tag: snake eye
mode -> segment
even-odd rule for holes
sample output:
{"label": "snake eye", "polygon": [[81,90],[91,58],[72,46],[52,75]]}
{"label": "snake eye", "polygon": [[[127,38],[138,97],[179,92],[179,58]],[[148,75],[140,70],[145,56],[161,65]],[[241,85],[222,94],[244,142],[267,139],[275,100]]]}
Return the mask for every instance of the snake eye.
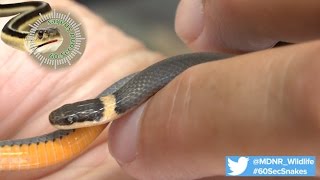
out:
{"label": "snake eye", "polygon": [[38,35],[39,39],[42,39],[43,37],[44,31],[43,30],[39,30]]}

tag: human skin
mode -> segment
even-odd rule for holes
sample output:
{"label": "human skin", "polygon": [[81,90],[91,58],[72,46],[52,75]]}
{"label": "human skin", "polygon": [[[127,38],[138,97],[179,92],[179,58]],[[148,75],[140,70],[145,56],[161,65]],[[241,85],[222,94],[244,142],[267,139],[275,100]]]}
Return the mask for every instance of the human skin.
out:
{"label": "human skin", "polygon": [[[0,88],[0,118],[1,116],[0,135],[1,140],[31,137],[40,135],[57,130],[50,125],[48,118],[49,113],[53,110],[64,104],[95,97],[107,87],[122,77],[142,69],[158,60],[164,58],[160,54],[148,50],[138,41],[126,35],[116,28],[108,24],[84,7],[72,1],[63,0],[61,1],[48,1],[53,8],[60,8],[71,13],[80,20],[86,31],[87,39],[87,43],[85,52],[80,60],[74,65],[69,68],[55,71],[40,67],[27,53],[16,50],[0,41]],[[0,172],[0,179],[20,179],[22,176],[25,179],[33,179],[41,177],[48,179],[59,179],[94,178],[113,179],[116,177],[122,179],[129,176],[124,173],[116,162],[110,155],[108,151],[107,140],[107,131],[103,131],[101,135],[87,151],[77,158],[64,164],[39,170],[12,172]],[[2,26],[10,19],[1,17],[0,22]],[[15,1],[10,0],[2,3],[12,3]]]}
{"label": "human skin", "polygon": [[320,2],[312,0],[307,2],[293,1],[287,1],[207,0],[200,1],[184,0],[179,3],[176,19],[176,31],[180,38],[191,48],[198,51],[208,51],[234,53],[241,53],[260,50],[271,47],[279,41],[283,41],[302,44],[266,50],[235,57],[226,61],[214,62],[197,66],[188,70],[154,96],[143,109],[139,109],[130,119],[116,121],[110,129],[109,146],[112,154],[128,173],[140,179],[189,179],[211,176],[224,176],[225,155],[314,155],[318,157],[319,153],[318,132],[319,122],[318,103],[319,95],[318,91],[319,85],[318,75],[319,63],[317,52],[319,51],[319,41],[306,42],[320,37],[320,28],[317,17],[320,17]]}
{"label": "human skin", "polygon": [[[106,130],[88,150],[77,158],[64,164],[39,170],[15,172],[0,172],[0,179],[12,179],[22,177],[32,179],[40,177],[51,179],[63,178],[68,179],[82,178],[107,179],[130,179],[130,176],[140,179],[188,179],[212,176],[223,176],[225,164],[224,159],[226,155],[314,155],[319,157],[319,104],[320,76],[318,54],[320,46],[319,40],[291,46],[266,50],[234,57],[225,61],[213,62],[191,68],[179,76],[143,105],[135,111],[116,121],[111,125],[108,139]],[[87,33],[87,48],[81,60],[70,68],[59,71],[48,71],[32,61],[28,55],[0,43],[0,86],[0,100],[1,104],[0,113],[1,120],[0,133],[1,140],[34,136],[55,130],[47,121],[48,113],[63,104],[94,97],[113,82],[128,74],[139,70],[163,58],[160,54],[147,50],[142,44],[126,35],[114,27],[104,22],[88,10],[71,1],[48,1],[54,8],[63,7],[82,20]],[[205,50],[231,52],[242,52],[241,48],[214,45]],[[178,33],[190,47],[201,50],[205,46],[196,45],[177,29]],[[179,11],[184,8],[180,6],[177,16],[177,23],[179,23]],[[2,24],[8,19],[0,19]],[[256,50],[267,47],[266,45],[255,49]],[[109,154],[108,145],[112,155]]]}
{"label": "human skin", "polygon": [[238,53],[249,52],[269,48],[276,44],[278,41],[282,41],[296,43],[316,39],[320,37],[320,26],[317,19],[320,15],[320,8],[318,0],[299,1],[281,0],[258,1],[244,0],[230,0],[226,1],[220,0],[201,0],[197,1],[187,0],[181,0],[177,11],[176,24],[176,31],[180,38],[193,49],[198,50],[216,50],[227,52],[234,52]]}

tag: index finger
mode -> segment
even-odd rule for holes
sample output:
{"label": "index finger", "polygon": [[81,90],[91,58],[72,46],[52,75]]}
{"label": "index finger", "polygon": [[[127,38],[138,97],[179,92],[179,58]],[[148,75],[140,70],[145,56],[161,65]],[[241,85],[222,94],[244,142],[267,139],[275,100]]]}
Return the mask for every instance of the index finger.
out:
{"label": "index finger", "polygon": [[276,0],[264,1],[230,0],[232,1],[210,0],[198,1],[186,0],[182,0],[179,5],[176,17],[176,29],[177,33],[186,44],[196,50],[211,50],[229,52],[243,52],[254,51],[271,47],[279,41],[291,42],[295,43],[315,39],[320,36],[320,26],[318,22],[320,15],[320,1],[315,0],[303,1],[292,1],[288,0],[278,1]]}

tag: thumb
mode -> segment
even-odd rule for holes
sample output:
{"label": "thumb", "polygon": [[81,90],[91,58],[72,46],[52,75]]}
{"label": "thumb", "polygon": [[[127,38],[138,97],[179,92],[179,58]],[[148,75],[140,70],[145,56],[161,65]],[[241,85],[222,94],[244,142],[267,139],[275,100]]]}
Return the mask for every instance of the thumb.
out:
{"label": "thumb", "polygon": [[277,48],[265,51],[234,57],[229,60],[212,62],[195,66],[189,69],[180,75],[155,95],[144,105],[122,119],[114,121],[110,127],[109,146],[111,153],[124,169],[128,173],[138,179],[192,179],[210,176],[220,176],[225,174],[225,155],[317,155],[320,147],[318,126],[320,118],[319,110],[320,90],[318,51],[320,45],[319,41],[313,43],[294,45],[289,47]]}
{"label": "thumb", "polygon": [[181,0],[177,10],[175,26],[177,33],[184,42],[192,48],[199,51],[207,51],[242,52],[254,51],[271,47],[275,45],[278,41],[291,42],[300,42],[319,38],[320,34],[320,28],[317,17],[320,17],[320,1],[312,0],[307,3],[300,1],[283,0],[255,1],[231,0],[227,1],[221,0]]}

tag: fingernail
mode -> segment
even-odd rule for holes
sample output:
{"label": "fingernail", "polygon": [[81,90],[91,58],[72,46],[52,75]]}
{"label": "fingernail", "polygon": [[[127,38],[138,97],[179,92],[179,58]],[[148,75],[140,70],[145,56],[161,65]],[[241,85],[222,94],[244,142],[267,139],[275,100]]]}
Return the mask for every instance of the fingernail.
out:
{"label": "fingernail", "polygon": [[201,0],[181,0],[177,12],[175,28],[177,33],[183,41],[187,43],[190,42],[194,41],[201,33],[203,29],[204,23],[204,18],[203,5]]}
{"label": "fingernail", "polygon": [[144,110],[145,106],[145,104],[144,104],[138,108],[131,113],[127,115],[123,118],[116,120],[112,123],[110,128],[109,131],[109,150],[112,156],[121,164],[125,164],[133,161],[136,157],[138,153],[138,143],[140,124],[140,120]]}

